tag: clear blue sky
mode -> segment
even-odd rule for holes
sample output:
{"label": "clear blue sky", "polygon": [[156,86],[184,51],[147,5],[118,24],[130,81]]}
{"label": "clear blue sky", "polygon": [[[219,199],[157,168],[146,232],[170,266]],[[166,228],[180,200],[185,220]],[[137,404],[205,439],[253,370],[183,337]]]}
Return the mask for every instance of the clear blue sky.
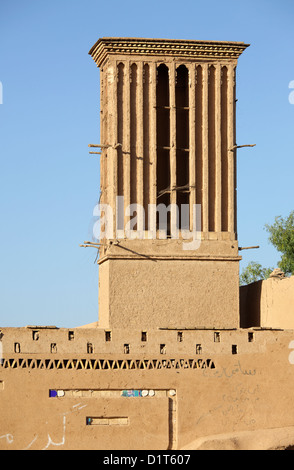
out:
{"label": "clear blue sky", "polygon": [[79,248],[79,244],[91,236],[92,211],[99,198],[99,159],[88,154],[88,143],[99,143],[99,71],[88,54],[92,45],[102,36],[242,41],[252,44],[240,58],[237,77],[237,145],[256,144],[255,148],[238,150],[238,233],[240,246],[261,245],[259,250],[244,252],[241,270],[252,259],[266,266],[275,266],[280,256],[269,243],[264,224],[273,222],[276,215],[286,216],[293,209],[294,137],[294,105],[289,102],[289,84],[294,78],[294,0],[221,0],[202,1],[196,0],[103,1],[97,0],[0,0],[0,81],[3,87],[3,102],[0,106],[1,199],[0,264],[0,326],[50,325],[73,327],[96,321],[98,317],[98,267],[94,263],[96,250]]}

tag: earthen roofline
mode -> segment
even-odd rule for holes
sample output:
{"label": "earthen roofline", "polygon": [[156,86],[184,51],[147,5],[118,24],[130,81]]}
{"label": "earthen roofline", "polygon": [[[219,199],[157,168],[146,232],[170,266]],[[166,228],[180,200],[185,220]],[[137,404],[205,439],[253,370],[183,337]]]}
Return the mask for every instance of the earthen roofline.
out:
{"label": "earthen roofline", "polygon": [[159,39],[133,38],[109,38],[105,37],[98,40],[90,50],[89,53],[99,68],[108,55],[116,54],[117,55],[135,55],[156,56],[161,55],[168,56],[172,56],[197,60],[202,59],[232,59],[236,60],[249,45],[242,42],[210,41],[198,40],[181,40]]}

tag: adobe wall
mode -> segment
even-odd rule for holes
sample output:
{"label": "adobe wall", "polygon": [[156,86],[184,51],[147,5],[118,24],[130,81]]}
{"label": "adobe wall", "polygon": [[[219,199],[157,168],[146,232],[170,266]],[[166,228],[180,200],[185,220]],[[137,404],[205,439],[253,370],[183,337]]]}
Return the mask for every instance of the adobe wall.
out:
{"label": "adobe wall", "polygon": [[[239,259],[236,220],[236,70],[238,59],[248,45],[240,42],[228,42],[106,37],[99,39],[89,52],[100,70],[100,100],[101,113],[100,142],[90,145],[100,150],[101,202],[104,206],[101,233],[102,245],[99,249],[99,323],[100,327],[133,328],[139,325],[143,328],[169,327],[174,326],[232,328],[239,327]],[[180,238],[186,234],[188,228],[201,235],[201,246],[185,247]],[[184,221],[184,205],[189,206],[189,213]],[[137,239],[148,233],[148,239]],[[85,246],[93,246],[93,242],[85,242]]]}
{"label": "adobe wall", "polygon": [[234,295],[238,288],[238,264],[226,261],[192,260],[172,260],[108,260],[101,266],[105,269],[104,264],[109,265],[109,298],[108,309],[105,313],[103,309],[105,300],[103,289],[99,293],[102,300],[99,304],[99,323],[101,317],[101,327],[134,328],[139,325],[143,328],[165,327],[192,328],[196,327],[219,328],[237,328],[239,324],[239,306],[238,297]]}
{"label": "adobe wall", "polygon": [[[246,445],[253,448],[257,443],[249,437],[258,431],[260,440],[269,430],[277,436],[285,428],[290,428],[287,439],[258,441],[259,446],[280,446],[293,444],[294,411],[292,404],[292,393],[294,382],[294,366],[289,363],[289,344],[294,338],[294,331],[234,330],[147,330],[142,333],[141,329],[130,331],[114,329],[110,331],[95,328],[59,329],[44,329],[38,328],[2,328],[3,357],[0,363],[0,394],[1,400],[0,449],[128,449],[188,449],[217,447],[227,433],[225,446],[233,446],[229,436],[247,435]],[[233,445],[243,444],[236,438]]]}
{"label": "adobe wall", "polygon": [[263,281],[259,281],[240,288],[240,308],[241,326],[246,327],[257,326],[274,328],[289,329],[294,328],[294,276],[287,278],[283,278],[273,277]]}
{"label": "adobe wall", "polygon": [[121,328],[135,328],[139,325],[143,328],[165,328],[169,327],[186,328],[239,328],[239,266],[238,245],[236,241],[224,240],[202,240],[198,250],[183,250],[184,240],[168,240],[121,240],[118,246],[111,245],[99,260],[99,326],[106,328],[110,327]]}

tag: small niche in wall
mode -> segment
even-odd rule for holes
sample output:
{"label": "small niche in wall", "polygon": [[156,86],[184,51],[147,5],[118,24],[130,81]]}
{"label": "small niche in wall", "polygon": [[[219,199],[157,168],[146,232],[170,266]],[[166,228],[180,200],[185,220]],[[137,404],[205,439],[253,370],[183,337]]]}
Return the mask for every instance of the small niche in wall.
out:
{"label": "small niche in wall", "polygon": [[220,343],[221,339],[220,334],[220,332],[214,332],[214,342],[216,343]]}
{"label": "small niche in wall", "polygon": [[166,354],[166,345],[164,344],[160,344],[160,354]]}
{"label": "small niche in wall", "polygon": [[50,352],[53,353],[57,353],[57,344],[55,343],[51,343],[50,348]]}
{"label": "small niche in wall", "polygon": [[232,345],[232,353],[233,355],[238,353],[238,350],[237,345]]}
{"label": "small niche in wall", "polygon": [[21,352],[21,348],[20,343],[16,342],[14,344],[14,351],[15,353],[19,353]]}
{"label": "small niche in wall", "polygon": [[88,354],[92,354],[94,352],[94,348],[92,343],[90,342],[88,342],[87,345],[87,352]]}
{"label": "small niche in wall", "polygon": [[33,330],[32,333],[32,339],[35,341],[39,340],[39,331],[37,330]]}
{"label": "small niche in wall", "polygon": [[130,345],[128,344],[124,344],[124,354],[129,354],[130,352]]}
{"label": "small niche in wall", "polygon": [[74,331],[69,331],[68,334],[68,339],[69,341],[73,341],[74,339]]}
{"label": "small niche in wall", "polygon": [[0,391],[3,390],[4,390],[4,381],[2,380],[0,380]]}
{"label": "small niche in wall", "polygon": [[183,340],[183,333],[182,331],[178,331],[177,334],[177,340],[178,342],[182,342]]}
{"label": "small niche in wall", "polygon": [[141,334],[141,341],[143,342],[147,342],[147,331],[142,331]]}
{"label": "small niche in wall", "polygon": [[196,344],[196,354],[198,355],[202,354],[202,345],[200,344]]}
{"label": "small niche in wall", "polygon": [[254,342],[254,333],[253,332],[249,332],[248,335],[248,342]]}
{"label": "small niche in wall", "polygon": [[109,331],[105,331],[105,340],[106,342],[110,342],[112,338],[111,331],[107,330]]}

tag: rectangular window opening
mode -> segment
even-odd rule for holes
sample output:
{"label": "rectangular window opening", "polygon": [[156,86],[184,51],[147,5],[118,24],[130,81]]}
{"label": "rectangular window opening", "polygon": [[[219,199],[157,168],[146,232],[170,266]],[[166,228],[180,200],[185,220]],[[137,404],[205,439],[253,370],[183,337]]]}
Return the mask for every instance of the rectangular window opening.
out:
{"label": "rectangular window opening", "polygon": [[180,65],[176,70],[176,85],[175,89],[176,107],[176,188],[177,186],[176,201],[179,212],[179,219],[178,223],[181,230],[186,230],[190,228],[189,212],[186,215],[182,207],[183,205],[189,206],[190,193],[189,180],[190,182],[189,167],[189,75],[187,67],[184,65]]}
{"label": "rectangular window opening", "polygon": [[112,338],[111,337],[111,331],[105,331],[105,340],[106,342],[110,342]]}
{"label": "rectangular window opening", "polygon": [[220,343],[221,338],[220,337],[220,332],[215,332],[214,335],[214,342],[216,343]]}
{"label": "rectangular window opening", "polygon": [[232,354],[237,354],[238,352],[237,345],[232,345]]}
{"label": "rectangular window opening", "polygon": [[[170,131],[170,107],[169,84],[169,72],[168,67],[164,64],[162,64],[157,67],[156,101],[156,117],[157,161],[156,169],[157,193],[157,204],[163,204],[168,207],[170,203]],[[168,210],[167,217],[167,235],[170,236],[170,213]],[[157,212],[157,229],[161,229],[160,224],[159,215]]]}
{"label": "rectangular window opening", "polygon": [[177,340],[178,342],[182,342],[183,340],[183,332],[180,332],[180,330],[177,334]]}
{"label": "rectangular window opening", "polygon": [[[124,118],[123,111],[125,97],[124,84],[124,69],[125,67],[123,63],[119,63],[117,69],[117,142],[123,143],[123,122]],[[118,179],[117,184],[118,187],[117,192],[118,196],[123,196],[124,194],[123,189],[124,185],[123,176],[123,150],[121,145],[117,149],[117,163]]]}
{"label": "rectangular window opening", "polygon": [[69,331],[68,334],[68,340],[70,341],[74,340],[74,331]]}
{"label": "rectangular window opening", "polygon": [[33,330],[32,333],[32,339],[35,341],[39,340],[39,331],[35,330]]}
{"label": "rectangular window opening", "polygon": [[87,345],[87,352],[88,354],[92,354],[94,352],[94,348],[92,343],[88,342]]}
{"label": "rectangular window opening", "polygon": [[216,74],[216,69],[214,65],[209,66],[208,99],[208,176],[209,198],[208,204],[209,216],[209,231],[214,232],[215,230],[215,210],[216,188],[216,136],[215,138],[216,132],[215,122],[216,110],[215,104],[216,92],[216,84],[215,80]]}
{"label": "rectangular window opening", "polygon": [[160,354],[166,354],[166,345],[164,344],[160,344]]}
{"label": "rectangular window opening", "polygon": [[129,354],[130,352],[130,345],[128,344],[124,344],[124,354]]}
{"label": "rectangular window opening", "polygon": [[141,334],[141,340],[142,342],[146,342],[147,340],[147,331],[142,331]]}
{"label": "rectangular window opening", "polygon": [[249,332],[248,335],[248,342],[254,342],[254,333],[253,332]]}
{"label": "rectangular window opening", "polygon": [[196,354],[202,354],[202,345],[200,344],[196,344]]}

